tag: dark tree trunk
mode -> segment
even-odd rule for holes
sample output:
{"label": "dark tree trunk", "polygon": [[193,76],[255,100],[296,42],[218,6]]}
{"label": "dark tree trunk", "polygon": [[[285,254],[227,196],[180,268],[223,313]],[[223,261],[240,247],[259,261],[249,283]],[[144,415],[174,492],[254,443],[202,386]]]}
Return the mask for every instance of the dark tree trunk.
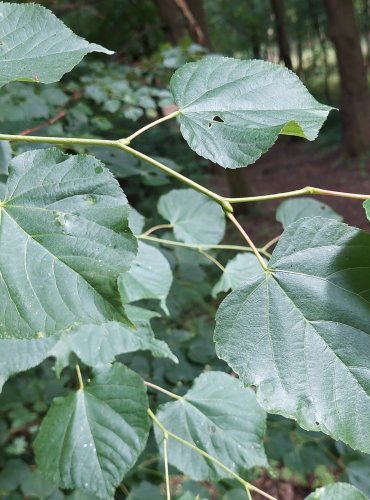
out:
{"label": "dark tree trunk", "polygon": [[286,26],[283,0],[271,0],[271,4],[275,19],[277,35],[277,39],[279,48],[279,54],[280,60],[284,62],[285,66],[290,69],[292,69],[292,62],[290,53],[290,49]]}
{"label": "dark tree trunk", "polygon": [[370,5],[369,0],[362,0],[362,8],[364,19],[364,34],[366,46],[366,65],[368,69],[370,66]]}
{"label": "dark tree trunk", "polygon": [[338,62],[341,84],[341,110],[343,121],[345,147],[348,154],[357,157],[370,149],[370,129],[369,125],[370,107],[370,95],[363,56],[361,50],[359,32],[356,24],[353,0],[324,0],[329,22],[329,34],[335,46]]}
{"label": "dark tree trunk", "polygon": [[330,104],[331,100],[329,84],[329,68],[328,57],[325,34],[321,28],[319,20],[314,1],[312,0],[308,0],[308,4],[312,22],[316,35],[320,44],[321,49],[323,57],[324,71],[324,90],[327,104]]}
{"label": "dark tree trunk", "polygon": [[163,31],[171,44],[176,46],[180,41],[186,34],[186,28],[183,17],[176,4],[174,0],[155,0],[155,2],[161,22]]}
{"label": "dark tree trunk", "polygon": [[204,46],[210,50],[212,49],[212,47],[207,24],[206,17],[202,0],[174,0],[179,6],[180,9],[182,4],[183,12],[187,19],[189,27],[189,32],[192,37],[196,43]]}

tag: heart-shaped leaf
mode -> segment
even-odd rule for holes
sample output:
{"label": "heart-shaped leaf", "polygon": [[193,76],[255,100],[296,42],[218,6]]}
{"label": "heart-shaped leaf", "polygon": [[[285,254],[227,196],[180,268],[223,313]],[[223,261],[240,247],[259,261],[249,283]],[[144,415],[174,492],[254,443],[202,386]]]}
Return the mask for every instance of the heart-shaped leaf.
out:
{"label": "heart-shaped leaf", "polygon": [[[195,380],[193,386],[184,397],[177,401],[166,404],[159,408],[157,416],[164,427],[213,456],[237,473],[242,473],[246,470],[255,466],[268,466],[262,442],[265,430],[265,413],[257,403],[254,392],[250,389],[242,388],[238,380],[222,372],[209,372],[201,375]],[[190,477],[195,480],[218,480],[229,476],[227,472],[177,441],[170,439],[168,443],[168,454],[170,463]],[[159,448],[162,449],[163,434],[161,430],[156,427],[155,432]]]}
{"label": "heart-shaped leaf", "polygon": [[145,387],[141,378],[134,372],[117,363],[107,369],[99,371],[91,384],[86,387],[63,398],[59,398],[55,400],[43,422],[35,443],[36,459],[40,470],[47,479],[62,488],[71,489],[78,488],[104,499],[113,497],[114,491],[125,475],[136,462],[146,443],[149,430],[149,423],[147,414],[148,404]]}
{"label": "heart-shaped leaf", "polygon": [[225,230],[225,217],[222,208],[204,195],[190,189],[175,189],[164,195],[160,199],[158,205],[158,212],[167,220],[172,224],[175,237],[179,240],[192,244],[217,244],[222,240]]}
{"label": "heart-shaped leaf", "polygon": [[55,149],[29,151],[15,158],[11,163],[5,198],[0,205],[0,338],[29,338],[52,335],[58,331],[79,324],[100,324],[109,321],[126,321],[120,300],[117,284],[118,275],[128,270],[135,256],[137,247],[135,239],[128,228],[128,203],[117,182],[108,170],[95,158],[87,156],[68,156]]}
{"label": "heart-shaped leaf", "polygon": [[274,251],[265,276],[248,281],[230,294],[222,303],[217,314],[215,337],[217,354],[226,360],[244,384],[257,386],[257,399],[267,411],[295,418],[302,427],[311,430],[321,430],[331,436],[365,452],[370,453],[370,430],[367,424],[370,407],[370,234],[336,221],[317,217],[309,219],[301,219],[288,227]]}
{"label": "heart-shaped leaf", "polygon": [[237,168],[253,163],[274,144],[279,134],[294,135],[311,140],[315,139],[331,108],[319,103],[312,97],[296,75],[282,66],[258,60],[244,61],[225,57],[211,56],[194,63],[188,63],[176,71],[171,80],[171,90],[180,112],[181,133],[192,149],[202,156],[227,168]]}
{"label": "heart-shaped leaf", "polygon": [[330,206],[311,198],[303,198],[295,198],[286,200],[280,204],[276,211],[276,218],[283,226],[285,228],[290,224],[302,218],[320,216],[318,217],[333,219],[341,221],[343,217],[336,213]]}

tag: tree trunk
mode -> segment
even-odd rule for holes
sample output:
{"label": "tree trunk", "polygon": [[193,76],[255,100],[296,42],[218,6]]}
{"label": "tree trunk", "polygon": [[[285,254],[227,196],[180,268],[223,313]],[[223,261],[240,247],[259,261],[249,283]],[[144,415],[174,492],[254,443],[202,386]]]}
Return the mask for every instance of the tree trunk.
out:
{"label": "tree trunk", "polygon": [[352,156],[359,156],[370,149],[370,129],[369,125],[370,107],[370,96],[363,56],[361,50],[359,33],[356,24],[353,0],[324,0],[329,22],[329,33],[336,50],[341,83],[341,112],[343,120],[344,136],[344,143],[348,154]]}
{"label": "tree trunk", "polygon": [[328,105],[331,103],[331,100],[329,84],[329,67],[327,50],[325,33],[323,31],[320,25],[318,14],[316,10],[314,0],[308,0],[309,9],[313,26],[320,44],[321,49],[323,57],[324,71],[324,87],[325,97]]}
{"label": "tree trunk", "polygon": [[172,45],[177,45],[180,41],[186,34],[186,28],[183,17],[176,4],[174,0],[155,0],[158,12],[161,22],[163,30],[166,36]]}
{"label": "tree trunk", "polygon": [[370,5],[369,0],[363,0],[362,3],[362,8],[364,19],[364,35],[366,46],[366,65],[368,69],[370,66]]}
{"label": "tree trunk", "polygon": [[271,0],[271,6],[275,17],[275,21],[277,34],[277,39],[279,47],[279,54],[280,60],[284,62],[285,66],[290,69],[292,69],[292,62],[290,53],[290,49],[286,26],[284,8],[283,0]]}
{"label": "tree trunk", "polygon": [[209,35],[203,3],[201,0],[174,0],[187,22],[189,34],[195,42],[211,50],[211,41]]}

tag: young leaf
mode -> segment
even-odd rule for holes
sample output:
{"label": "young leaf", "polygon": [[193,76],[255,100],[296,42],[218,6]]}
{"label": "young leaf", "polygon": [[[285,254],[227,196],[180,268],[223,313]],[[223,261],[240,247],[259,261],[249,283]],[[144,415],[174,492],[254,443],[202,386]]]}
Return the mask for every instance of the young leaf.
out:
{"label": "young leaf", "polygon": [[30,4],[19,4],[0,2],[0,62],[1,66],[0,81],[0,86],[12,81],[28,81],[46,83],[58,81],[65,73],[70,71],[87,54],[91,52],[102,52],[106,54],[114,53],[96,44],[91,44],[76,35],[68,28],[51,12],[40,5]]}
{"label": "young leaf", "polygon": [[137,374],[120,364],[115,364],[110,368],[97,372],[93,382],[86,387],[63,398],[59,398],[55,400],[43,422],[34,445],[39,469],[48,480],[62,488],[70,489],[78,488],[104,499],[111,498],[116,488],[125,475],[136,462],[146,443],[149,430],[149,423],[147,415],[148,403],[145,387],[141,379]]}
{"label": "young leaf", "polygon": [[225,230],[225,219],[223,211],[220,206],[203,195],[191,189],[176,189],[160,197],[158,205],[158,212],[173,225],[173,230],[176,238],[187,243],[204,244],[217,244],[222,240]]}
{"label": "young leaf", "polygon": [[359,490],[353,486],[349,484],[345,483],[336,483],[323,487],[319,488],[312,493],[306,497],[306,500],[367,500],[367,497]]}
{"label": "young leaf", "polygon": [[365,452],[370,452],[370,432],[367,425],[367,415],[370,410],[370,382],[368,375],[370,368],[370,296],[369,289],[370,267],[370,234],[333,220],[317,218],[301,219],[288,227],[274,251],[265,277],[252,279],[231,293],[220,306],[216,319],[215,343],[218,356],[228,362],[244,384],[257,386],[257,399],[267,411],[295,418],[302,427],[309,430],[321,430],[331,436]]}
{"label": "young leaf", "polygon": [[202,156],[227,168],[237,168],[253,163],[274,144],[279,134],[294,135],[311,140],[315,139],[331,108],[317,102],[310,94],[294,73],[281,66],[267,62],[254,60],[246,61],[212,55],[197,62],[187,64],[175,72],[171,80],[171,90],[180,112],[181,133],[192,149]]}
{"label": "young leaf", "polygon": [[57,364],[59,373],[68,363],[68,359],[71,352],[75,353],[83,363],[89,366],[94,367],[105,365],[114,361],[115,357],[121,354],[143,350],[149,350],[154,357],[163,358],[168,358],[177,363],[177,358],[171,351],[166,343],[155,338],[149,322],[145,320],[141,321],[139,320],[135,322],[137,328],[133,328],[118,322],[109,322],[99,325],[81,325],[73,328],[68,332],[62,334],[58,342],[49,353],[50,356],[55,356],[58,360]]}
{"label": "young leaf", "polygon": [[302,218],[309,217],[314,217],[318,216],[324,218],[333,219],[341,221],[343,217],[336,213],[330,206],[311,198],[302,198],[289,199],[282,202],[278,207],[276,211],[276,219],[282,224],[284,228],[296,221]]}
{"label": "young leaf", "polygon": [[11,163],[5,199],[0,205],[0,338],[33,338],[39,331],[46,337],[77,323],[100,324],[109,321],[125,321],[125,316],[121,307],[117,283],[118,275],[128,270],[136,252],[136,241],[128,228],[128,203],[117,182],[97,159],[87,156],[68,156],[55,149],[28,151],[15,158]]}
{"label": "young leaf", "polygon": [[166,300],[171,286],[173,277],[169,263],[160,250],[140,241],[138,243],[138,253],[129,271],[119,276],[118,281],[118,285],[121,296],[124,303],[129,303],[144,299],[156,299],[160,300],[162,309],[167,312]]}
{"label": "young leaf", "polygon": [[[251,389],[241,387],[238,380],[222,372],[209,372],[201,375],[195,380],[193,386],[182,399],[160,406],[157,415],[161,423],[169,430],[200,448],[219,460],[225,465],[237,473],[242,473],[255,466],[268,466],[262,442],[265,430],[265,413],[257,403],[254,393]],[[195,480],[209,480],[213,481],[228,477],[225,471],[195,452],[186,447],[177,441],[170,439],[168,443],[168,454],[170,463],[190,477]],[[163,434],[157,426],[155,432],[158,447],[162,449]]]}
{"label": "young leaf", "polygon": [[221,277],[212,290],[212,294],[215,298],[219,292],[226,292],[231,289],[232,291],[245,281],[255,276],[264,276],[264,272],[256,257],[252,254],[248,253],[240,253],[228,262]]}

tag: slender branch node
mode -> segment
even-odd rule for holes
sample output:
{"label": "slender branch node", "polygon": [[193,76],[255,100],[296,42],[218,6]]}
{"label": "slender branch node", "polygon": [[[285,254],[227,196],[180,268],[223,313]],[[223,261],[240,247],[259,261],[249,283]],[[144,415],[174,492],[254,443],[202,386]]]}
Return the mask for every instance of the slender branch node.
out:
{"label": "slender branch node", "polygon": [[226,214],[229,213],[233,213],[233,208],[230,202],[224,199],[220,201],[220,203],[222,207]]}

